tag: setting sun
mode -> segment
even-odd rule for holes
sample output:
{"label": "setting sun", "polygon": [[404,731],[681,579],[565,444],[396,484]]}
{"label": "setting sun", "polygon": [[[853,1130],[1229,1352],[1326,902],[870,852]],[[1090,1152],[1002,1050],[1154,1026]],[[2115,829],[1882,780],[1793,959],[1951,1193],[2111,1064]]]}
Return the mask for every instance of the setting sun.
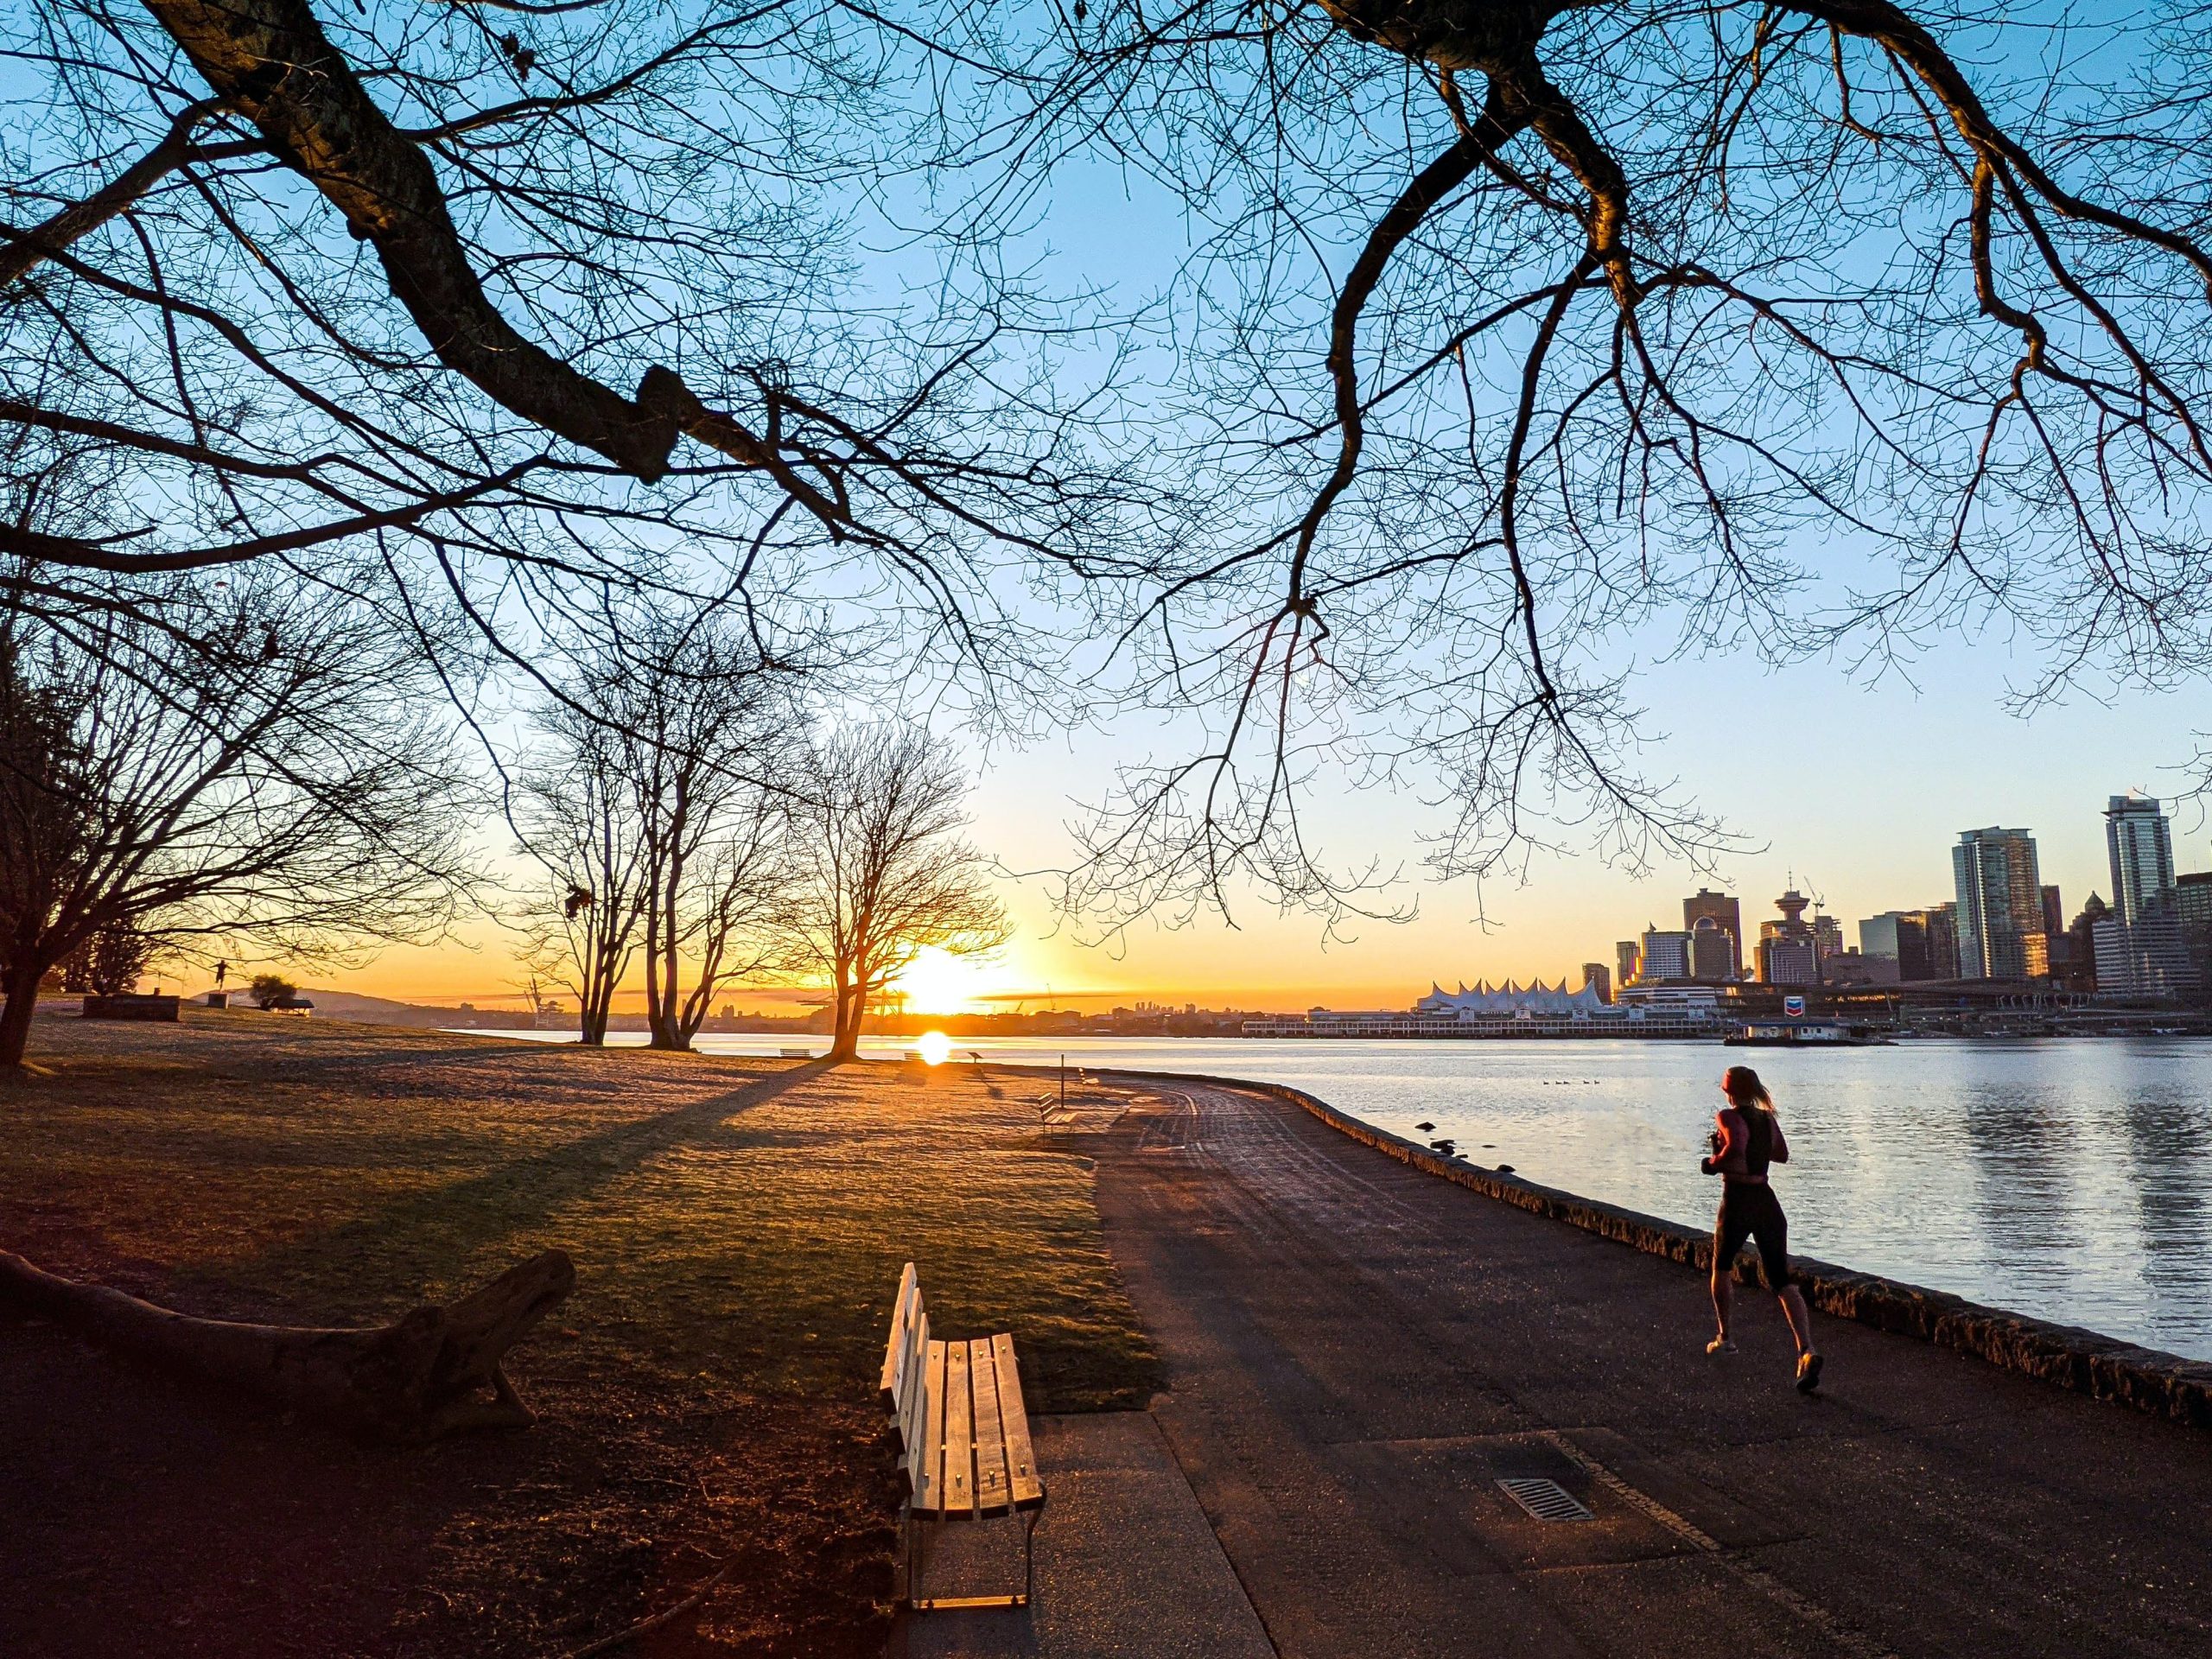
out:
{"label": "setting sun", "polygon": [[893,989],[904,996],[906,1011],[917,1014],[954,1014],[983,1011],[990,1006],[982,1000],[1005,983],[1005,964],[997,957],[962,957],[932,947],[925,949],[893,982]]}

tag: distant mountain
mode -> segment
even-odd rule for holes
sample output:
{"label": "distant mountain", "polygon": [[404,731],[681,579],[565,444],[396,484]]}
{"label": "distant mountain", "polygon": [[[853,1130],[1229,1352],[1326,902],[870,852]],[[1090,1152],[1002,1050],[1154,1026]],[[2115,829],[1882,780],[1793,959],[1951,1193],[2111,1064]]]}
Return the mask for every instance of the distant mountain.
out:
{"label": "distant mountain", "polygon": [[302,994],[314,1002],[315,1014],[322,1018],[411,1027],[443,1027],[470,1025],[487,1028],[505,1028],[529,1025],[529,1016],[521,1011],[469,1008],[418,1004],[327,988],[307,988]]}

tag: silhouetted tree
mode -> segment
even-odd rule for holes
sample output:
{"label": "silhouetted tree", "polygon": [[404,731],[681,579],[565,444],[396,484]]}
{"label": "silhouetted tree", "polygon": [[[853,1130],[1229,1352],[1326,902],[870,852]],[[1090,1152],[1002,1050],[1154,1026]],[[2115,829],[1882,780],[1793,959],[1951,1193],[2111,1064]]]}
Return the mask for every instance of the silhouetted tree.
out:
{"label": "silhouetted tree", "polygon": [[[1296,808],[1323,778],[1439,803],[1431,859],[1442,875],[1491,873],[1570,825],[1626,861],[1727,845],[1726,828],[1648,767],[1630,667],[1663,652],[1832,653],[1871,672],[1977,626],[2015,640],[2028,698],[2109,674],[2157,681],[2212,665],[2212,228],[2196,162],[2212,139],[2212,20],[2200,6],[2126,12],[1832,0],[1749,6],[1371,0],[1026,10],[912,0],[891,7],[571,5],[324,8],[300,0],[149,0],[144,12],[35,0],[8,20],[24,90],[6,144],[1,421],[29,446],[86,445],[129,476],[67,525],[0,522],[0,548],[39,570],[25,604],[81,607],[86,571],[138,575],[374,542],[406,591],[450,582],[516,672],[537,673],[531,617],[658,582],[771,603],[805,594],[876,621],[921,667],[957,668],[986,713],[1170,711],[1176,747],[1130,768],[1086,837],[1067,899],[1113,918],[1224,905],[1243,887],[1332,912],[1369,906],[1387,870],[1340,870],[1307,840]],[[1108,397],[1151,339],[1095,306],[1046,306],[999,257],[1068,172],[1104,157],[1166,192],[1195,228],[1142,398]],[[864,227],[926,225],[854,283]],[[879,300],[919,263],[931,306]]]}
{"label": "silhouetted tree", "polygon": [[71,965],[64,965],[65,978],[80,979],[96,995],[116,996],[130,993],[156,952],[156,944],[127,919],[102,925],[73,954]]}
{"label": "silhouetted tree", "polygon": [[194,576],[144,580],[78,617],[41,616],[0,606],[0,727],[8,756],[0,777],[0,930],[8,943],[5,1007],[0,1013],[0,1066],[21,1063],[39,980],[89,942],[124,929],[159,948],[191,951],[202,942],[252,938],[274,950],[327,959],[378,941],[436,936],[473,878],[463,852],[471,798],[413,644],[346,594],[299,585],[272,563],[213,585]]}
{"label": "silhouetted tree", "polygon": [[793,874],[787,914],[787,965],[819,974],[830,985],[833,1014],[832,1063],[854,1059],[868,1007],[925,948],[970,956],[996,949],[1012,931],[981,855],[965,840],[967,780],[957,756],[920,727],[885,723],[830,730],[806,746],[789,796]]}
{"label": "silhouetted tree", "polygon": [[268,973],[255,976],[251,982],[248,994],[250,1000],[264,1011],[270,1009],[277,1002],[286,1001],[297,995],[297,987],[294,982],[281,975]]}
{"label": "silhouetted tree", "polygon": [[537,674],[537,632],[649,582],[771,601],[798,588],[885,620],[912,609],[906,651],[988,677],[1018,676],[1027,656],[999,589],[1004,561],[1045,553],[1082,524],[1097,550],[1122,479],[1091,467],[1077,442],[1102,415],[1058,392],[1043,354],[1071,324],[994,257],[987,227],[931,232],[918,254],[933,275],[898,300],[856,270],[855,244],[901,232],[883,182],[957,156],[903,58],[912,24],[855,8],[614,1],[511,9],[313,6],[308,0],[160,0],[128,14],[67,0],[30,0],[0,23],[22,79],[0,129],[1,427],[42,444],[92,444],[132,481],[69,526],[0,522],[0,553],[37,565],[48,603],[99,598],[79,575],[207,569],[370,543],[407,594],[451,586],[515,673]]}
{"label": "silhouetted tree", "polygon": [[803,676],[796,661],[766,662],[752,636],[718,612],[683,617],[634,609],[608,613],[604,632],[575,641],[559,696],[540,705],[534,751],[524,770],[516,823],[525,851],[543,867],[547,882],[529,908],[527,956],[536,968],[561,976],[585,1006],[583,1041],[602,1042],[613,997],[640,952],[652,1046],[686,1050],[706,1019],[714,995],[768,960],[784,880],[783,805],[764,778],[770,747],[793,724],[784,685]]}
{"label": "silhouetted tree", "polygon": [[539,866],[546,886],[523,902],[524,957],[531,968],[572,990],[579,1004],[580,1041],[586,1046],[603,1046],[615,995],[633,963],[647,899],[649,861],[634,811],[624,734],[585,705],[597,688],[571,679],[558,696],[547,696],[533,712],[531,747],[517,775],[510,816],[523,852]]}

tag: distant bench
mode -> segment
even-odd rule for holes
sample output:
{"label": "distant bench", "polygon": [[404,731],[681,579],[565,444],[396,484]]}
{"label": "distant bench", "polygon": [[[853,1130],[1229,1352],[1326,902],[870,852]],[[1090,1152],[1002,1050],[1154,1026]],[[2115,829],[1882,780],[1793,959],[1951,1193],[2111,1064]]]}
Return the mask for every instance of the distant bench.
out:
{"label": "distant bench", "polygon": [[[965,1342],[932,1339],[915,1266],[909,1262],[902,1272],[881,1377],[882,1398],[895,1423],[907,1497],[906,1516],[908,1603],[917,1610],[1027,1606],[1033,1586],[1033,1534],[1046,1497],[1037,1470],[1012,1338],[1007,1333]],[[1028,1515],[1024,1537],[1025,1585],[1020,1594],[925,1599],[918,1594],[918,1533],[919,1522],[1013,1516]]]}

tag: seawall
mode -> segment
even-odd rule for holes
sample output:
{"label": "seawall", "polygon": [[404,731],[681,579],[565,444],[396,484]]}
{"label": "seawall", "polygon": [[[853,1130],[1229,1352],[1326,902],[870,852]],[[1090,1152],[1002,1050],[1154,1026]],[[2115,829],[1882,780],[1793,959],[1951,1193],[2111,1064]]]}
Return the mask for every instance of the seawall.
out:
{"label": "seawall", "polygon": [[[2212,1364],[2132,1344],[2084,1329],[2060,1325],[1974,1303],[1956,1295],[1793,1255],[1795,1275],[1813,1306],[1825,1313],[1974,1356],[1993,1365],[2202,1430],[2212,1431]],[[1179,1074],[1183,1078],[1280,1098],[1307,1111],[1332,1128],[1408,1165],[1491,1198],[1707,1273],[1713,1245],[1709,1233],[1442,1156],[1414,1141],[1374,1127],[1289,1085],[1245,1079]],[[1733,1277],[1746,1286],[1759,1283],[1756,1255],[1747,1249],[1733,1263]],[[1128,1076],[1174,1079],[1179,1073],[1125,1072]]]}

